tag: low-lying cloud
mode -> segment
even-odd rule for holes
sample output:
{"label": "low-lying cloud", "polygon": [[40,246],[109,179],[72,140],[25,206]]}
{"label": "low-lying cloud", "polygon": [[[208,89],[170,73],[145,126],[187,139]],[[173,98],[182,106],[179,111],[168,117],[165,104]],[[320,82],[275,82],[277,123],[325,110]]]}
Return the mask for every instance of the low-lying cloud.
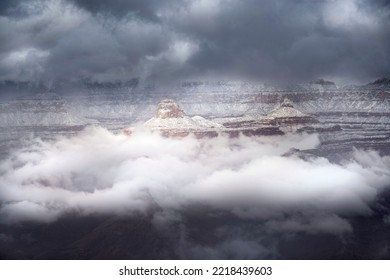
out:
{"label": "low-lying cloud", "polygon": [[[11,154],[9,158],[0,163],[0,222],[5,223],[17,223],[26,221],[51,222],[66,214],[87,215],[96,214],[135,215],[152,213],[154,223],[158,228],[181,219],[181,213],[191,206],[199,205],[228,212],[241,219],[255,219],[263,222],[265,231],[271,233],[287,231],[313,233],[321,232],[335,234],[352,231],[351,227],[345,217],[352,215],[367,215],[371,213],[370,205],[390,182],[390,157],[381,157],[375,152],[355,151],[353,159],[343,164],[335,164],[322,157],[303,159],[289,151],[293,149],[312,149],[320,144],[317,135],[302,134],[270,137],[246,137],[230,138],[223,136],[214,138],[196,139],[192,137],[180,138],[165,138],[156,133],[136,129],[132,136],[116,135],[102,128],[91,127],[76,136],[49,141],[36,140]],[[229,244],[220,244],[227,250],[236,243]],[[195,248],[197,254],[207,249]]]}

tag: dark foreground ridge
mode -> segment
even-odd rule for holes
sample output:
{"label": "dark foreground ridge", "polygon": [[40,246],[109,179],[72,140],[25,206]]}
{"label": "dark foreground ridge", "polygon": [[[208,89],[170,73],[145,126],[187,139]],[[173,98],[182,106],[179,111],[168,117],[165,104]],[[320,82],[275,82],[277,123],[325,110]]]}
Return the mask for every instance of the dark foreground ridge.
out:
{"label": "dark foreground ridge", "polygon": [[[390,222],[384,222],[390,214],[382,209],[390,209],[390,194],[386,193],[377,201],[374,214],[367,217],[347,218],[353,228],[353,234],[343,235],[343,239],[336,235],[323,233],[317,234],[304,233],[268,234],[264,227],[264,221],[241,219],[232,214],[203,207],[193,207],[184,212],[182,221],[157,230],[150,215],[138,215],[120,218],[113,216],[93,216],[83,217],[70,215],[50,224],[25,223],[21,225],[1,225],[0,259],[389,259],[390,236]],[[259,244],[264,247],[258,247],[245,251],[248,244]],[[238,250],[240,246],[244,246],[242,250]],[[245,241],[236,241],[241,238]]]}

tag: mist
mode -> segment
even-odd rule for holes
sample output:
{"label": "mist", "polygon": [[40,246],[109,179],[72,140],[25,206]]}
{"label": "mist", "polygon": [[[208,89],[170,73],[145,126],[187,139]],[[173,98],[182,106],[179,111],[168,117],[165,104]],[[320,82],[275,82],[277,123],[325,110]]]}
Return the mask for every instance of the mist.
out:
{"label": "mist", "polygon": [[0,222],[4,224],[16,224],[26,222],[51,223],[66,215],[87,216],[91,215],[138,216],[149,216],[157,229],[181,219],[181,215],[192,207],[199,206],[226,212],[240,219],[263,221],[267,233],[296,232],[341,234],[351,232],[352,228],[346,218],[352,216],[368,216],[372,213],[371,205],[383,191],[390,186],[390,156],[381,157],[377,152],[355,150],[353,157],[340,164],[332,163],[324,157],[301,157],[291,149],[307,150],[317,147],[320,142],[317,134],[289,134],[282,136],[229,138],[223,135],[213,138],[197,139],[191,136],[183,138],[165,138],[158,133],[139,128],[130,136],[114,134],[100,127],[91,126],[75,136],[58,138],[52,141],[37,139],[26,141],[23,148],[11,151],[10,156],[0,163]]}

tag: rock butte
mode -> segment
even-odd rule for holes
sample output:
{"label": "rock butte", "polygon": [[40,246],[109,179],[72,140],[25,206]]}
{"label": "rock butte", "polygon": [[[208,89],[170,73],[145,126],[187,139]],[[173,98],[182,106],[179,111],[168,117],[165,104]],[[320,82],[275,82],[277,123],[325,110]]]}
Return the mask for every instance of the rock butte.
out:
{"label": "rock butte", "polygon": [[[163,136],[172,137],[184,137],[193,134],[196,138],[211,137],[215,137],[219,134],[226,134],[231,137],[236,137],[242,134],[247,136],[264,135],[282,135],[288,132],[300,129],[307,125],[318,123],[316,119],[296,109],[293,104],[289,99],[285,98],[278,108],[266,115],[257,115],[215,119],[211,120],[198,116],[191,117],[187,116],[177,103],[173,100],[169,99],[163,100],[158,104],[155,116],[142,124],[153,131],[160,131]],[[123,134],[131,135],[132,127],[123,131]]]}

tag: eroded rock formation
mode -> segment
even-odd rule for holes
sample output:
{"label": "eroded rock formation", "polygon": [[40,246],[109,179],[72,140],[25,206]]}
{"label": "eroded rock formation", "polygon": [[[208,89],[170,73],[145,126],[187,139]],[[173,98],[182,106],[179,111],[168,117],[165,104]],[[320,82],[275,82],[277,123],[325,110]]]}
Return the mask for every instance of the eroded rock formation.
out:
{"label": "eroded rock formation", "polygon": [[[289,99],[285,98],[278,108],[266,115],[257,115],[237,117],[226,118],[210,120],[200,116],[188,117],[174,100],[169,99],[161,101],[158,105],[155,116],[144,123],[144,126],[154,131],[159,131],[163,135],[169,137],[184,137],[192,133],[194,135],[199,138],[206,137],[214,137],[220,134],[226,134],[232,137],[236,137],[241,134],[249,136],[262,135],[281,135],[287,130],[282,127],[290,127],[301,128],[306,124],[312,124],[317,122],[314,118],[296,109],[293,104]],[[124,130],[125,134],[130,135],[132,130]]]}

